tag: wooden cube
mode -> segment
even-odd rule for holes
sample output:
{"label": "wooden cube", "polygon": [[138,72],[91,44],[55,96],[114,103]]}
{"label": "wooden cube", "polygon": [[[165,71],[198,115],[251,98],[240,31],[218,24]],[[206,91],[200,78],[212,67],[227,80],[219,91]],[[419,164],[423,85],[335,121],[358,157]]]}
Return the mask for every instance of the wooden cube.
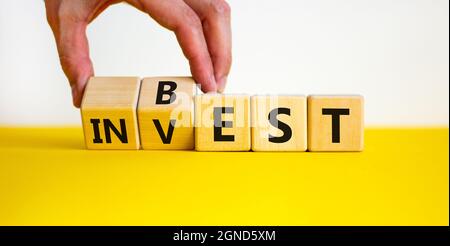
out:
{"label": "wooden cube", "polygon": [[138,107],[138,114],[141,142],[143,149],[176,149],[181,150],[194,148],[193,106],[193,98],[196,88],[195,81],[190,77],[154,77],[152,78],[145,78],[142,83]]}
{"label": "wooden cube", "polygon": [[308,96],[308,149],[311,151],[363,151],[364,127],[364,101],[362,96],[317,96]]}
{"label": "wooden cube", "polygon": [[250,120],[250,104],[249,96],[243,95],[204,94],[195,96],[195,148],[199,151],[248,151],[251,147]]}
{"label": "wooden cube", "polygon": [[251,105],[252,123],[251,127],[252,133],[252,151],[306,151],[307,147],[307,117],[306,96],[253,96],[251,99]]}
{"label": "wooden cube", "polygon": [[138,125],[136,111],[138,100],[140,84],[140,79],[137,77],[91,77],[87,84],[81,106],[82,121],[86,145],[88,149],[139,149],[139,144]]}

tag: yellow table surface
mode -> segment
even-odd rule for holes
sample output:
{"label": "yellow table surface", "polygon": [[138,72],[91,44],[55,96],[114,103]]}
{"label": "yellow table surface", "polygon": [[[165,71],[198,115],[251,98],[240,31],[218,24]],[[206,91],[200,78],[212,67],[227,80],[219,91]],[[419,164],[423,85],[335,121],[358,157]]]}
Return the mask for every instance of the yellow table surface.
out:
{"label": "yellow table surface", "polygon": [[92,151],[84,149],[82,128],[4,128],[0,129],[0,225],[445,225],[449,226],[449,128],[407,129],[366,129],[365,152],[359,153],[270,153],[242,152],[238,153],[181,151]]}

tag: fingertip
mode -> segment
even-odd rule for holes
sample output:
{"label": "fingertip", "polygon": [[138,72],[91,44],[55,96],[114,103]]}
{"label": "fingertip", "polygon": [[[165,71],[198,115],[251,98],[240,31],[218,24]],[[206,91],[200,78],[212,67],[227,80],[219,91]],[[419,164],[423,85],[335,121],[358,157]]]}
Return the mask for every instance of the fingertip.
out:
{"label": "fingertip", "polygon": [[228,80],[227,76],[223,76],[215,81],[217,81],[217,91],[220,93],[222,93],[226,90],[225,89],[227,82],[227,78]]}
{"label": "fingertip", "polygon": [[215,82],[213,81],[210,82],[202,83],[199,84],[201,90],[205,93],[213,93],[217,92],[217,87]]}
{"label": "fingertip", "polygon": [[80,109],[81,104],[80,106],[81,103],[78,101],[77,102],[74,98],[73,102],[73,106],[76,108]]}
{"label": "fingertip", "polygon": [[81,100],[80,93],[78,89],[76,84],[75,84],[71,86],[73,106],[77,108],[80,108],[81,104]]}
{"label": "fingertip", "polygon": [[84,93],[85,87],[90,76],[86,77],[88,78],[84,78],[78,81],[80,82],[76,83],[75,83],[71,85],[71,89],[73,102],[74,107],[79,108],[81,107],[81,105]]}
{"label": "fingertip", "polygon": [[216,81],[214,76],[212,66],[208,69],[204,69],[205,66],[197,66],[193,65],[196,63],[191,64],[191,72],[193,77],[197,84],[197,86],[201,91],[205,93],[210,92],[217,92],[217,88]]}

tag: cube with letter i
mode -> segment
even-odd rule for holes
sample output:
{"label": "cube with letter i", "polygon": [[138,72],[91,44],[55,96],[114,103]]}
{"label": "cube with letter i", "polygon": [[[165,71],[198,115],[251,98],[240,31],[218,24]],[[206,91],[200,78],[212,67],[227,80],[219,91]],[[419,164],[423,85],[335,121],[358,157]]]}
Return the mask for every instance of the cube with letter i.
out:
{"label": "cube with letter i", "polygon": [[88,149],[139,149],[139,142],[138,125],[136,111],[140,86],[140,79],[137,77],[91,77],[88,82],[86,87],[81,106],[82,121],[85,138],[85,142]]}

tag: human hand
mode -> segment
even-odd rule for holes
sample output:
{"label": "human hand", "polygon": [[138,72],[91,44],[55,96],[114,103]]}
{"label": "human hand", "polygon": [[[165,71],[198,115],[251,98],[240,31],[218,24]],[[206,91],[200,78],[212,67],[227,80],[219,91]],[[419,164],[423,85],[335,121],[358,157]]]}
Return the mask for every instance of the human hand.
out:
{"label": "human hand", "polygon": [[[193,77],[201,86],[203,92],[223,92],[231,65],[231,39],[230,6],[223,0],[126,0],[126,2],[140,10],[147,13],[162,26],[174,32],[186,58],[188,59]],[[95,74],[89,54],[88,40],[86,34],[87,25],[93,21],[101,12],[111,5],[124,1],[110,0],[45,0],[48,22],[54,34],[62,68],[71,85],[74,107],[80,107],[85,86],[89,78]]]}

